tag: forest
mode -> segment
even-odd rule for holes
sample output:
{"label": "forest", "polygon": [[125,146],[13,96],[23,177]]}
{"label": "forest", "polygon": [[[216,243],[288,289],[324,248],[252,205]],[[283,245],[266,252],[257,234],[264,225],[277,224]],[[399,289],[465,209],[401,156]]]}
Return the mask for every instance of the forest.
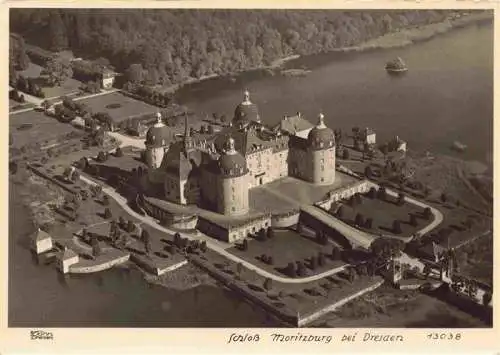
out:
{"label": "forest", "polygon": [[118,72],[126,73],[128,81],[138,84],[166,86],[213,74],[222,75],[269,65],[275,60],[295,54],[304,55],[330,51],[358,44],[362,42],[399,29],[439,22],[444,20],[453,10],[407,10],[403,11],[385,10],[354,11],[296,10],[260,10],[244,11],[238,10],[118,9],[10,9],[10,31],[24,36],[25,42],[53,51],[71,50],[75,55],[87,59],[105,58]]}

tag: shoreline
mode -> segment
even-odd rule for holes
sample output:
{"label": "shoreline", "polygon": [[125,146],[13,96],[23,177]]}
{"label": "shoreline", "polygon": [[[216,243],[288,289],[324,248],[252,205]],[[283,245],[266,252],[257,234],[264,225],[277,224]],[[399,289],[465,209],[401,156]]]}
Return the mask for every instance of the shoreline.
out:
{"label": "shoreline", "polygon": [[208,80],[215,79],[229,78],[231,80],[244,73],[255,71],[267,71],[275,76],[277,70],[281,69],[288,63],[304,57],[313,56],[319,54],[348,53],[360,53],[368,51],[402,48],[425,41],[430,40],[439,35],[445,34],[457,29],[464,28],[476,24],[484,22],[491,22],[493,18],[490,12],[482,12],[478,14],[468,14],[453,18],[449,18],[444,21],[431,24],[400,29],[366,41],[364,41],[357,45],[332,49],[326,52],[306,54],[302,55],[298,54],[292,54],[285,57],[274,60],[271,64],[246,69],[234,72],[222,74],[212,74],[203,76],[199,78],[190,78],[183,82],[166,87],[162,92],[174,94],[182,88],[200,83]]}

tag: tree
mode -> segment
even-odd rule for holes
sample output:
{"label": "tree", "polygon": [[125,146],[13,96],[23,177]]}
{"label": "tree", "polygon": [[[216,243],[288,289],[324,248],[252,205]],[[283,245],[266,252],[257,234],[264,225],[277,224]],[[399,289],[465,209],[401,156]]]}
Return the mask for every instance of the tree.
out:
{"label": "tree", "polygon": [[126,222],[123,216],[119,216],[118,222],[120,227],[123,229],[126,229]]}
{"label": "tree", "polygon": [[263,228],[261,228],[258,233],[258,240],[263,241],[266,239],[266,230]]}
{"label": "tree", "polygon": [[325,258],[323,253],[319,252],[318,255],[317,259],[319,267],[320,266],[324,266],[325,264]]}
{"label": "tree", "polygon": [[107,154],[105,152],[101,151],[98,153],[97,160],[97,161],[101,162],[105,162],[107,159]]}
{"label": "tree", "polygon": [[364,174],[368,179],[372,178],[373,174],[373,172],[371,166],[369,166],[369,165],[365,167]]}
{"label": "tree", "polygon": [[402,205],[404,205],[405,201],[405,196],[404,194],[400,192],[398,195],[398,197],[397,204],[401,206]]}
{"label": "tree", "polygon": [[150,235],[148,231],[149,230],[143,229],[141,233],[141,240],[144,242],[150,239]]}
{"label": "tree", "polygon": [[240,262],[238,262],[236,266],[236,270],[238,277],[241,277],[241,275],[243,271],[243,264]]}
{"label": "tree", "polygon": [[109,204],[109,199],[108,195],[104,195],[102,199],[102,202],[104,206],[108,206]]}
{"label": "tree", "polygon": [[332,249],[332,259],[335,260],[340,260],[341,258],[341,251],[337,246],[333,246]]}
{"label": "tree", "polygon": [[297,275],[300,276],[304,276],[306,272],[304,264],[302,262],[298,261],[297,264]]}
{"label": "tree", "polygon": [[113,218],[112,217],[112,213],[110,209],[109,208],[105,208],[104,214],[104,218],[107,219]]}
{"label": "tree", "polygon": [[94,258],[97,258],[101,253],[102,252],[99,241],[96,239],[92,239],[92,254]]}
{"label": "tree", "polygon": [[371,218],[367,218],[365,222],[365,228],[367,229],[371,229],[373,225],[373,219]]}
{"label": "tree", "polygon": [[290,262],[287,266],[286,269],[286,274],[290,276],[291,277],[295,277],[296,275],[296,269],[294,264]]}
{"label": "tree", "polygon": [[427,221],[428,220],[432,217],[432,212],[430,208],[431,207],[426,207],[424,210],[424,217]]}
{"label": "tree", "polygon": [[141,64],[131,64],[128,69],[127,69],[125,74],[126,76],[126,80],[131,83],[136,85],[141,84],[144,79],[144,70]]}
{"label": "tree", "polygon": [[392,227],[393,233],[398,234],[402,233],[401,225],[400,221],[396,219],[395,221],[394,219],[393,225],[393,229]]}
{"label": "tree", "polygon": [[344,148],[343,150],[342,157],[343,160],[347,160],[351,157],[350,156],[348,149]]}
{"label": "tree", "polygon": [[418,226],[418,222],[417,218],[415,214],[410,214],[410,225],[414,226],[414,227]]}
{"label": "tree", "polygon": [[364,218],[362,214],[360,213],[358,213],[355,218],[355,224],[358,226],[363,226],[364,224]]}
{"label": "tree", "polygon": [[242,249],[243,251],[247,251],[248,249],[248,240],[246,239],[244,239],[242,245]]}
{"label": "tree", "polygon": [[134,225],[133,221],[129,220],[127,224],[127,231],[130,233],[134,232],[136,228],[135,227],[135,223]]}
{"label": "tree", "polygon": [[272,287],[272,280],[270,278],[266,278],[263,286],[264,286],[265,289],[269,291]]}
{"label": "tree", "polygon": [[119,146],[117,149],[116,147],[115,156],[117,157],[121,157],[123,156],[123,152],[121,148]]}
{"label": "tree", "polygon": [[267,230],[267,238],[270,239],[274,237],[274,230],[270,227],[268,227]]}
{"label": "tree", "polygon": [[350,283],[353,283],[356,277],[356,274],[353,268],[351,266],[348,270],[348,279]]}
{"label": "tree", "polygon": [[483,295],[482,301],[484,306],[488,306],[491,301],[492,297],[492,294],[489,292],[485,292]]}
{"label": "tree", "polygon": [[383,186],[379,188],[377,192],[378,198],[381,200],[385,200],[387,195],[385,187],[383,187]]}
{"label": "tree", "polygon": [[59,58],[53,57],[47,63],[45,69],[42,73],[48,75],[48,84],[52,86],[60,86],[68,79],[72,77],[73,73],[71,65],[68,61],[63,60]]}
{"label": "tree", "polygon": [[204,254],[207,250],[207,245],[206,241],[202,241],[200,245],[200,249]]}
{"label": "tree", "polygon": [[440,199],[442,203],[446,203],[447,199],[447,197],[446,193],[443,192],[440,197]]}
{"label": "tree", "polygon": [[340,219],[342,219],[343,215],[343,206],[339,206],[339,207],[336,212],[336,217]]}
{"label": "tree", "polygon": [[316,256],[312,256],[310,260],[310,267],[313,271],[314,270],[317,268],[317,261]]}
{"label": "tree", "polygon": [[56,52],[66,49],[68,47],[69,41],[68,43],[67,31],[64,24],[61,11],[57,10],[53,10],[55,11],[50,11],[49,16],[48,37],[50,41],[51,49]]}

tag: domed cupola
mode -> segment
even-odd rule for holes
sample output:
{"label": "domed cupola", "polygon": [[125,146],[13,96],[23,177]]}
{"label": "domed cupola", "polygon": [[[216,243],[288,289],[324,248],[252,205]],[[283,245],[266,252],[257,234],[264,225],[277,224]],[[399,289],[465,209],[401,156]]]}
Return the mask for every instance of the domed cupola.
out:
{"label": "domed cupola", "polygon": [[260,122],[260,118],[257,105],[250,101],[250,95],[247,89],[244,94],[244,98],[242,102],[236,107],[234,116],[233,121],[234,125],[238,128],[245,128],[252,121],[256,122]]}
{"label": "domed cupola", "polygon": [[315,150],[327,149],[333,147],[335,144],[335,136],[333,130],[327,127],[324,122],[324,115],[320,114],[318,118],[318,122],[316,126],[310,130],[307,138],[309,147]]}
{"label": "domed cupola", "polygon": [[220,174],[226,177],[236,177],[244,175],[248,172],[246,161],[244,157],[235,149],[235,142],[233,138],[229,137],[226,143],[225,149],[219,158],[217,164]]}
{"label": "domed cupola", "polygon": [[169,128],[163,124],[161,115],[158,111],[157,116],[157,122],[147,131],[145,144],[149,147],[161,147],[169,144],[170,136]]}

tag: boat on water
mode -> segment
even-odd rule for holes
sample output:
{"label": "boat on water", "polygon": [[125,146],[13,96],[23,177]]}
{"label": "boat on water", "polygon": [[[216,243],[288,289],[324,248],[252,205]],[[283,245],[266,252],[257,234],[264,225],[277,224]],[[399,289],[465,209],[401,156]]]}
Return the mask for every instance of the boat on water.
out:
{"label": "boat on water", "polygon": [[387,72],[392,73],[403,73],[409,70],[405,62],[399,57],[397,57],[397,58],[391,61],[387,62],[385,68]]}
{"label": "boat on water", "polygon": [[452,149],[459,152],[463,152],[467,149],[467,145],[464,144],[458,141],[454,141],[452,145]]}

